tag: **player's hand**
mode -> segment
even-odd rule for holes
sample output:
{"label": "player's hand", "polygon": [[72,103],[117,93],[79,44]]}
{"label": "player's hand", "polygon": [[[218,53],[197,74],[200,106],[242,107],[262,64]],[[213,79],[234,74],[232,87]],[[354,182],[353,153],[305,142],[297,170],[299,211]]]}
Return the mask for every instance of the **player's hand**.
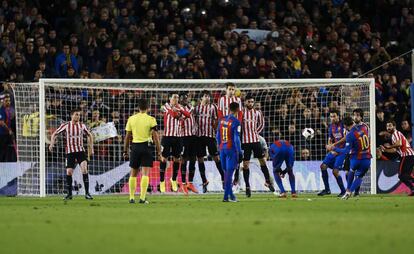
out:
{"label": "player's hand", "polygon": [[50,144],[49,147],[49,151],[52,152],[54,147],[54,144]]}
{"label": "player's hand", "polygon": [[125,161],[128,161],[129,160],[129,156],[128,152],[123,152],[123,157]]}
{"label": "player's hand", "polygon": [[338,153],[334,151],[329,152],[334,155],[338,155]]}
{"label": "player's hand", "polygon": [[328,151],[332,151],[333,149],[333,145],[326,145],[326,150]]}
{"label": "player's hand", "polygon": [[383,152],[385,151],[385,147],[382,145],[380,145],[380,151]]}
{"label": "player's hand", "polygon": [[163,158],[160,152],[159,154],[158,152],[157,156],[157,160],[161,162],[162,160],[163,162]]}
{"label": "player's hand", "polygon": [[90,151],[90,155],[94,155],[94,150],[93,147]]}

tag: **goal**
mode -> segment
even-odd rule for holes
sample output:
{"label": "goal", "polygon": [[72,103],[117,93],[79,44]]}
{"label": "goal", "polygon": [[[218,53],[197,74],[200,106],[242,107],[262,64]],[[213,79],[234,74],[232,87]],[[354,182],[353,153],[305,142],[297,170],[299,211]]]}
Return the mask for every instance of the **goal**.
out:
{"label": "goal", "polygon": [[[200,100],[200,95],[203,90],[210,90],[214,104],[225,92],[225,82],[236,83],[237,95],[243,99],[249,93],[256,99],[255,107],[261,110],[265,118],[265,128],[261,134],[269,145],[277,136],[290,141],[295,147],[295,170],[298,191],[314,192],[323,188],[319,167],[326,153],[327,135],[330,109],[338,109],[341,117],[351,114],[353,109],[360,108],[364,111],[364,121],[370,126],[371,142],[371,151],[375,158],[375,91],[373,79],[304,79],[274,80],[257,79],[235,80],[129,80],[63,79],[42,79],[37,83],[17,83],[13,84],[16,111],[18,159],[16,166],[21,173],[18,179],[18,194],[41,196],[61,194],[64,192],[65,168],[64,139],[60,137],[53,153],[48,150],[51,134],[63,122],[70,120],[70,111],[74,108],[80,108],[82,113],[81,121],[87,125],[95,134],[94,155],[89,156],[90,191],[94,194],[126,193],[128,189],[129,165],[122,157],[122,147],[126,121],[136,110],[136,103],[139,98],[147,98],[151,107],[149,114],[155,116],[162,132],[163,124],[162,105],[167,102],[171,93],[187,93],[192,104],[196,105]],[[206,174],[210,183],[208,187],[209,192],[222,191],[220,177],[210,157],[206,157]],[[251,163],[251,185],[253,191],[265,191],[264,180],[258,162],[253,159]],[[376,194],[376,160],[373,158],[370,170],[364,180],[361,191]],[[156,161],[150,174],[150,189],[156,194],[159,181],[159,164]],[[84,193],[80,171],[75,169],[73,186],[74,193]],[[313,139],[305,139],[302,134],[303,128],[312,128],[315,132]],[[330,172],[330,184],[333,192],[339,192],[336,182]],[[194,183],[201,189],[201,181],[197,168]],[[172,174],[169,166],[166,173],[166,180]],[[272,170],[270,160],[267,167]]]}

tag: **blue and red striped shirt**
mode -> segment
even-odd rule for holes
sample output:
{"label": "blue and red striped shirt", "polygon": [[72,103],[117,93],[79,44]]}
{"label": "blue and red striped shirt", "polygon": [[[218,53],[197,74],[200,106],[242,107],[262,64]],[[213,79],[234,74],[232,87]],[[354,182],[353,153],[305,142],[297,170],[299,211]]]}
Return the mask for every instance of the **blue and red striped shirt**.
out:
{"label": "blue and red striped shirt", "polygon": [[354,125],[346,136],[346,144],[344,148],[334,148],[334,151],[340,153],[350,154],[350,159],[357,159],[359,160],[364,159],[368,159],[372,158],[370,150],[370,139],[368,129],[365,125]]}
{"label": "blue and red striped shirt", "polygon": [[230,150],[234,150],[240,153],[241,153],[240,128],[241,129],[240,121],[235,117],[232,115],[228,115],[221,119],[218,127],[216,137],[220,150],[225,149]]}
{"label": "blue and red striped shirt", "polygon": [[[342,139],[346,135],[346,131],[342,123],[340,122],[336,124],[333,123],[329,125],[328,133],[329,137],[330,141],[331,139],[332,144],[337,142]],[[335,147],[339,148],[343,148],[344,147],[344,143],[342,143],[335,146]]]}

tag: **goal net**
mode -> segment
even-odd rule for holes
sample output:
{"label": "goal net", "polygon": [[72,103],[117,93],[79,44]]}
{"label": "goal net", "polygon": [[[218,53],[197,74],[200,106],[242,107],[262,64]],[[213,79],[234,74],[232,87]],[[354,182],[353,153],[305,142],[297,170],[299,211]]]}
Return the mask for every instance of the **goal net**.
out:
{"label": "goal net", "polygon": [[[265,118],[265,127],[261,134],[269,145],[273,142],[276,136],[290,141],[295,147],[295,171],[298,191],[314,192],[323,189],[320,173],[320,165],[327,152],[325,148],[328,139],[329,111],[333,109],[339,110],[341,118],[352,113],[353,108],[361,108],[364,112],[364,122],[370,126],[372,153],[375,157],[375,109],[373,80],[369,79],[259,80],[109,80],[75,79],[43,79],[36,83],[19,83],[13,84],[16,111],[17,127],[18,167],[22,173],[18,178],[18,195],[47,195],[62,194],[65,190],[65,141],[62,135],[57,139],[57,143],[52,153],[48,149],[51,134],[63,123],[70,120],[70,111],[75,108],[81,108],[81,120],[95,135],[94,154],[89,156],[90,190],[92,194],[124,193],[128,192],[129,165],[122,157],[122,148],[126,122],[129,116],[136,112],[137,100],[145,97],[150,103],[149,114],[156,118],[162,134],[163,124],[162,105],[168,102],[170,93],[188,93],[188,98],[194,106],[200,103],[200,95],[203,90],[209,90],[212,95],[212,102],[217,104],[219,99],[225,92],[225,82],[232,82],[236,84],[237,94],[242,100],[249,93],[255,98],[255,107],[261,110]],[[208,187],[209,192],[222,191],[221,179],[211,157],[206,157],[206,174],[210,183]],[[265,191],[264,179],[257,161],[252,158],[250,167],[251,171],[250,178],[253,191]],[[376,193],[376,179],[375,160],[372,160],[371,169],[365,177],[361,191],[368,193]],[[159,181],[159,164],[155,161],[150,176],[150,190],[156,194]],[[74,174],[73,188],[75,193],[84,194],[81,172],[76,167]],[[313,139],[305,139],[301,131],[306,128],[312,128],[315,132]],[[340,191],[330,171],[330,189],[334,192]],[[196,165],[195,185],[201,190],[200,176]],[[171,164],[165,173],[167,181],[171,175]],[[268,160],[268,167],[272,176],[272,164]],[[181,172],[177,178],[180,183]]]}

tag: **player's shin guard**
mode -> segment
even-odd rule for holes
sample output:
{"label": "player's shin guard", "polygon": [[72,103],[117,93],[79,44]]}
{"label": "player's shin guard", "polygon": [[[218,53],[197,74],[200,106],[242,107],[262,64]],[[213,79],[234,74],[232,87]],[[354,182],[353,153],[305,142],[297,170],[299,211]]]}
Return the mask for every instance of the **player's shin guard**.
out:
{"label": "player's shin guard", "polygon": [[143,176],[141,177],[140,188],[140,200],[144,200],[146,199],[146,195],[149,183],[149,176]]}
{"label": "player's shin guard", "polygon": [[359,187],[361,185],[362,181],[362,177],[358,176],[354,179],[354,180],[351,186],[350,191],[351,193],[355,191],[355,189]]}
{"label": "player's shin guard", "polygon": [[326,191],[330,191],[329,180],[329,178],[327,170],[321,170],[322,177],[325,188]]}
{"label": "player's shin guard", "polygon": [[342,178],[339,174],[338,172],[338,176],[335,176],[336,180],[342,194],[346,193],[345,192],[345,189]]}
{"label": "player's shin guard", "polygon": [[269,171],[266,165],[262,165],[264,166],[260,166],[262,172],[265,178],[266,183],[270,183],[270,176]]}
{"label": "player's shin guard", "polygon": [[249,178],[250,172],[249,168],[243,168],[243,177],[245,182],[246,188],[249,188],[250,186]]}
{"label": "player's shin guard", "polygon": [[291,188],[291,193],[293,193],[291,194],[296,193],[295,184],[295,176],[292,170],[289,170],[288,172],[289,180]]}
{"label": "player's shin guard", "polygon": [[216,161],[215,163],[221,177],[222,181],[224,181],[224,172],[222,168],[221,163],[220,161]]}
{"label": "player's shin guard", "polygon": [[160,181],[163,182],[165,181],[165,175],[166,167],[167,163],[166,162],[162,162],[161,160],[160,165]]}
{"label": "player's shin guard", "polygon": [[129,199],[132,200],[134,199],[134,194],[135,194],[137,178],[135,177],[130,176],[129,181]]}
{"label": "player's shin guard", "polygon": [[195,173],[195,162],[196,164],[195,160],[191,161],[189,163],[189,181],[190,183],[193,182],[194,177]]}
{"label": "player's shin guard", "polygon": [[183,161],[180,166],[181,166],[181,179],[183,184],[185,184],[187,181],[186,175],[187,169],[187,162],[185,162]]}
{"label": "player's shin guard", "polygon": [[274,175],[275,181],[278,186],[279,189],[282,194],[283,192],[284,194],[285,190],[283,186],[282,180],[280,176],[278,171],[276,170],[273,171]]}
{"label": "player's shin guard", "polygon": [[66,175],[66,187],[68,195],[72,195],[72,176],[70,175]]}
{"label": "player's shin guard", "polygon": [[85,195],[88,194],[89,194],[89,176],[87,172],[86,174],[81,175],[83,176],[83,179],[85,191]]}
{"label": "player's shin guard", "polygon": [[205,173],[205,166],[204,162],[199,162],[198,164],[201,178],[203,183],[206,183],[207,181],[207,179]]}
{"label": "player's shin guard", "polygon": [[173,171],[172,180],[175,181],[176,181],[179,169],[180,163],[178,162],[174,162],[173,165]]}

